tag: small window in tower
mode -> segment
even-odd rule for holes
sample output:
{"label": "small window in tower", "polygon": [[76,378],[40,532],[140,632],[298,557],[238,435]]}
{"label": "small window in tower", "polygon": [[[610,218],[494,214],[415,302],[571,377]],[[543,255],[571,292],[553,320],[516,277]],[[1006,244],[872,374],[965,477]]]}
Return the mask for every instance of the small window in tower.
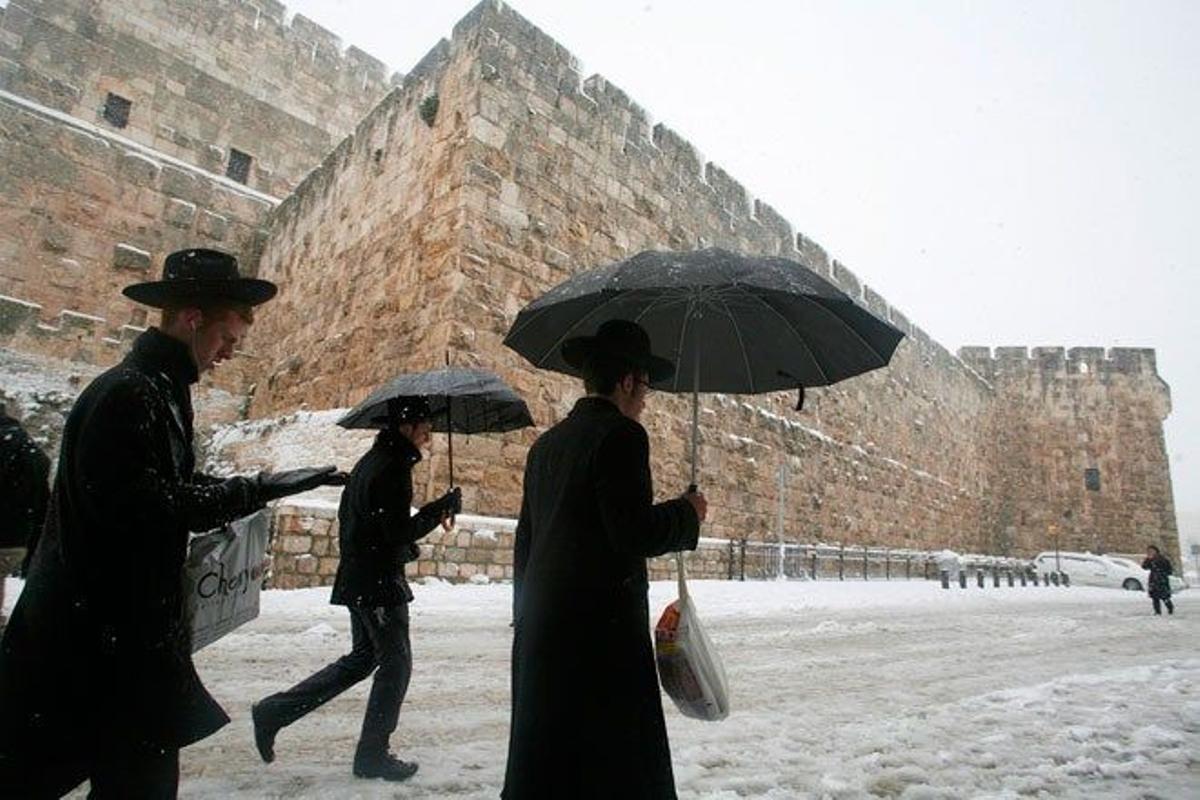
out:
{"label": "small window in tower", "polygon": [[131,101],[114,93],[108,92],[103,112],[103,117],[108,123],[117,128],[124,128],[128,125],[129,115],[131,107]]}
{"label": "small window in tower", "polygon": [[252,158],[251,156],[234,148],[230,148],[229,159],[227,167],[226,176],[245,185],[248,180]]}
{"label": "small window in tower", "polygon": [[1085,489],[1092,491],[1100,491],[1100,472],[1098,468],[1086,468],[1084,472],[1085,484]]}

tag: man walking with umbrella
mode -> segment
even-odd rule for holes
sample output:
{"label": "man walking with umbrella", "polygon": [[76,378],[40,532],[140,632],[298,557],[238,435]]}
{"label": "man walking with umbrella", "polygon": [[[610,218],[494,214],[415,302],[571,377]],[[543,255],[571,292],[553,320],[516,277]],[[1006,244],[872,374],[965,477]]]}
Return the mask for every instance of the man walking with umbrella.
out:
{"label": "man walking with umbrella", "polygon": [[527,458],[522,506],[515,539],[513,672],[513,704],[504,798],[675,798],[674,781],[649,629],[646,557],[695,548],[708,505],[699,492],[654,504],[647,434],[639,422],[650,383],[667,379],[674,369],[670,362],[651,354],[648,334],[633,322],[610,319],[593,335],[566,340],[561,358],[582,373],[587,396],[578,401],[568,416],[536,440]]}
{"label": "man walking with umbrella", "polygon": [[274,760],[274,740],[279,731],[375,672],[353,764],[353,772],[357,777],[401,781],[413,776],[419,765],[391,756],[388,747],[410,679],[412,665],[408,604],[414,599],[404,575],[403,564],[417,558],[417,542],[440,523],[448,523],[461,509],[461,491],[456,487],[411,515],[410,506],[413,496],[411,471],[431,437],[431,408],[426,398],[417,396],[387,401],[387,422],[368,451],[353,468],[338,511],[340,560],[331,598],[332,604],[348,606],[351,619],[351,652],[286,691],[269,696],[252,707],[256,748],[265,762]]}
{"label": "man walking with umbrella", "polygon": [[94,798],[174,798],[178,789],[179,749],[215,732],[230,720],[200,683],[191,658],[191,631],[185,615],[182,573],[190,531],[203,531],[256,511],[268,501],[338,480],[333,466],[221,479],[195,473],[190,388],[201,373],[230,357],[253,319],[252,308],[275,295],[274,283],[240,276],[235,257],[213,250],[191,249],[168,255],[161,280],[126,286],[126,297],[162,310],[161,323],[140,335],[123,361],[96,378],[80,395],[66,422],[52,497],[41,541],[37,545],[24,588],[0,646],[0,796],[58,797],[88,778]]}

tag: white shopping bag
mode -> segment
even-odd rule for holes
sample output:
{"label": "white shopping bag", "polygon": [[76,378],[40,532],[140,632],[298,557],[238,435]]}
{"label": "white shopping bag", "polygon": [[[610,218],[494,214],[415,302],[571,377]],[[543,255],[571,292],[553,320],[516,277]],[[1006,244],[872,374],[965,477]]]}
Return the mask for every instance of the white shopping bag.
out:
{"label": "white shopping bag", "polygon": [[196,651],[258,616],[260,592],[263,579],[263,564],[269,539],[269,512],[265,509],[228,524],[221,528],[192,538],[184,571],[183,585],[192,632],[192,651]]}
{"label": "white shopping bag", "polygon": [[666,607],[655,629],[656,657],[661,685],[685,716],[708,721],[716,721],[726,718],[729,712],[729,688],[721,659],[701,626],[695,607],[688,594],[683,568],[682,554],[677,554],[679,598]]}

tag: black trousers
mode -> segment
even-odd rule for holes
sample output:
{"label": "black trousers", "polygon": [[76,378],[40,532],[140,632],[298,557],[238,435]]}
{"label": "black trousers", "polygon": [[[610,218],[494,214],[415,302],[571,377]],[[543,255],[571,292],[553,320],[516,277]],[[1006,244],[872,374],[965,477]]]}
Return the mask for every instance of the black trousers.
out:
{"label": "black trousers", "polygon": [[409,613],[407,605],[372,608],[350,607],[352,644],[351,652],[287,690],[267,697],[258,704],[259,713],[267,723],[279,728],[289,725],[375,672],[358,746],[358,752],[370,755],[386,753],[390,735],[396,729],[399,712],[409,684],[412,662],[409,634]]}
{"label": "black trousers", "polygon": [[178,792],[179,772],[179,749],[153,751],[115,746],[105,746],[86,760],[65,760],[58,758],[46,762],[24,761],[12,776],[6,774],[0,781],[0,796],[43,799],[59,798],[67,794],[86,780],[91,781],[87,800],[124,800],[128,798],[143,800],[175,800]]}
{"label": "black trousers", "polygon": [[1158,596],[1152,596],[1152,603],[1155,615],[1161,615],[1161,607],[1160,602],[1166,605],[1169,614],[1173,614],[1173,603],[1169,596],[1160,599]]}

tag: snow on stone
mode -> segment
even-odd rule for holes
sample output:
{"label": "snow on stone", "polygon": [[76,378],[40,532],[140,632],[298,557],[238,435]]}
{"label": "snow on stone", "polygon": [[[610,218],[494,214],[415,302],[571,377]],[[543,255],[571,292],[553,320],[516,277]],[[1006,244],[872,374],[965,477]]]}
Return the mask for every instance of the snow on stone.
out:
{"label": "snow on stone", "polygon": [[332,463],[348,470],[369,446],[375,435],[375,431],[343,429],[336,424],[348,409],[336,408],[319,411],[299,411],[279,417],[244,421],[216,427],[206,445],[203,471],[216,475],[227,475],[262,469],[277,470]]}

